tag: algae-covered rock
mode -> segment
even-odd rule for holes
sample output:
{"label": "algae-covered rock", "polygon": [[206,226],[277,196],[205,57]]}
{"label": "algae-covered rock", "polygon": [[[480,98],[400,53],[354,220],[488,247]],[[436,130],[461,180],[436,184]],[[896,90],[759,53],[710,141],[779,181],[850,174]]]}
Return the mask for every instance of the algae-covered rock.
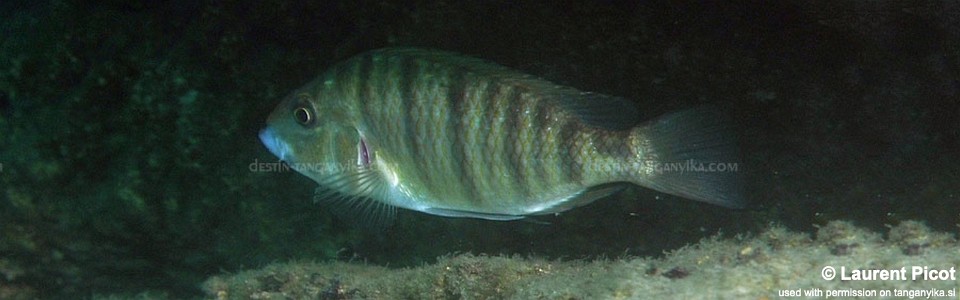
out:
{"label": "algae-covered rock", "polygon": [[[289,298],[354,299],[634,299],[665,298],[706,299],[779,298],[792,291],[811,293],[821,292],[848,296],[857,293],[889,293],[934,289],[956,298],[958,285],[956,279],[936,280],[918,280],[914,279],[862,281],[843,279],[858,270],[906,270],[908,276],[916,266],[948,271],[960,264],[960,245],[952,234],[932,232],[920,222],[906,221],[891,228],[889,239],[878,238],[881,234],[853,226],[850,222],[836,221],[821,227],[814,240],[804,233],[790,232],[775,226],[754,237],[712,238],[672,251],[662,258],[624,258],[592,260],[548,260],[532,258],[462,254],[440,258],[437,263],[417,267],[393,269],[356,262],[302,263],[279,263],[264,268],[209,278],[203,286],[209,296],[221,299],[285,299]],[[926,244],[922,253],[903,252],[902,243],[904,231],[926,233],[936,237],[937,242]],[[836,276],[828,279],[822,273],[827,267],[837,271]],[[845,250],[837,251],[842,244]]]}

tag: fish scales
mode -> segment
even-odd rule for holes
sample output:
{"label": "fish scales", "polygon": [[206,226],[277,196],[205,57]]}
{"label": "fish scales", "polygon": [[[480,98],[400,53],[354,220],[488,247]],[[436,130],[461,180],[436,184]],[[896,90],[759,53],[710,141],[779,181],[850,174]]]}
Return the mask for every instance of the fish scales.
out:
{"label": "fish scales", "polygon": [[467,129],[476,127],[471,127],[472,123],[479,124],[481,119],[467,113],[468,100],[470,96],[468,80],[470,80],[466,72],[453,72],[446,90],[447,103],[446,108],[449,113],[443,126],[446,126],[451,156],[451,167],[456,169],[455,176],[451,176],[461,186],[461,194],[464,199],[482,199],[481,193],[483,190],[474,174],[476,166],[481,165],[476,161],[477,157],[470,149],[471,143],[466,141],[468,133],[473,131]]}
{"label": "fish scales", "polygon": [[[427,190],[411,188],[425,194],[421,197],[441,197],[452,200],[472,199],[464,180],[449,180],[467,177],[461,161],[456,161],[456,155],[449,156],[445,154],[458,152],[452,133],[457,130],[457,126],[450,126],[451,115],[456,115],[445,100],[446,96],[454,92],[447,87],[452,82],[446,82],[442,70],[431,64],[414,58],[370,56],[370,59],[383,66],[385,77],[367,79],[365,84],[376,89],[387,91],[386,95],[379,97],[366,107],[386,107],[380,112],[368,111],[365,115],[374,120],[397,120],[397,122],[371,122],[373,131],[393,138],[385,140],[383,145],[394,145],[399,149],[405,149],[409,151],[396,151],[395,157],[384,157],[396,164],[398,169],[402,170],[408,186],[442,186],[446,189]],[[396,99],[408,99],[411,101],[400,101]],[[458,176],[449,176],[449,174],[461,174]]]}
{"label": "fish scales", "polygon": [[513,142],[513,151],[509,154],[513,159],[510,164],[516,166],[520,172],[519,177],[524,185],[526,193],[522,193],[522,197],[527,197],[533,194],[538,194],[543,191],[540,185],[542,179],[537,172],[535,164],[539,163],[546,164],[551,163],[538,156],[539,152],[538,147],[534,147],[536,119],[535,112],[540,101],[541,100],[527,93],[521,93],[519,99],[510,103],[520,107],[512,111],[512,118],[515,118],[514,124],[520,128],[510,128],[509,131],[518,134],[508,142]]}
{"label": "fish scales", "polygon": [[459,105],[461,118],[460,122],[454,126],[462,144],[458,147],[462,153],[462,180],[467,181],[473,192],[478,198],[487,198],[491,179],[476,174],[481,174],[487,164],[484,160],[489,156],[479,155],[470,149],[472,145],[476,145],[484,143],[492,129],[486,130],[469,130],[473,128],[480,128],[486,119],[481,116],[487,113],[487,103],[469,100],[486,96],[487,82],[480,81],[473,84],[464,84],[464,93]]}
{"label": "fish scales", "polygon": [[[535,214],[555,213],[590,202],[616,189],[599,187],[616,182],[632,183],[707,202],[736,207],[738,199],[736,182],[725,177],[668,175],[652,173],[651,166],[678,153],[684,157],[718,160],[732,159],[729,142],[722,138],[702,138],[703,132],[721,132],[719,123],[695,122],[690,119],[716,116],[702,110],[676,114],[641,126],[628,127],[593,115],[596,104],[625,105],[613,97],[583,93],[477,59],[440,51],[404,48],[387,49],[364,53],[335,66],[312,83],[292,93],[270,117],[261,137],[268,149],[285,161],[345,165],[327,172],[301,172],[322,185],[342,181],[359,181],[330,187],[347,196],[445,216],[507,220]],[[675,140],[692,136],[711,142],[687,146]],[[631,111],[625,106],[606,110]]]}
{"label": "fish scales", "polygon": [[[517,152],[523,149],[516,149],[523,146],[521,136],[525,133],[521,121],[517,118],[520,102],[523,98],[523,92],[516,87],[497,82],[497,87],[508,92],[502,91],[493,96],[493,103],[498,112],[491,121],[499,131],[492,131],[490,135],[496,139],[492,142],[488,140],[488,146],[500,145],[499,151],[495,152],[494,160],[490,161],[490,166],[501,167],[509,171],[509,176],[500,177],[500,181],[512,181],[515,188],[513,192],[512,201],[521,202],[519,198],[525,197],[533,192],[525,179],[529,176],[522,157]],[[476,101],[484,101],[480,99]]]}
{"label": "fish scales", "polygon": [[[358,95],[354,99],[368,99],[366,115],[369,119],[396,120],[400,122],[369,122],[384,125],[374,130],[388,136],[405,138],[385,140],[401,149],[406,149],[390,160],[395,161],[409,179],[408,185],[416,187],[437,186],[445,189],[419,189],[424,197],[445,199],[447,205],[491,207],[529,202],[532,195],[563,195],[580,186],[547,175],[565,167],[559,144],[543,142],[543,122],[557,122],[567,116],[547,120],[539,116],[547,116],[550,106],[543,104],[536,94],[516,80],[476,80],[476,72],[462,66],[436,63],[415,57],[369,55],[364,61],[373,66],[360,68],[366,93]],[[455,132],[482,131],[486,128],[490,128],[483,143],[470,143],[471,147],[456,144]],[[472,109],[461,111],[451,110],[452,102]],[[457,161],[456,157],[457,149],[461,149],[464,158]],[[467,94],[462,99],[450,98],[451,94]],[[472,120],[488,120],[468,128]],[[462,84],[451,80],[459,76],[464,79]],[[552,191],[555,186],[565,186],[566,190]],[[504,199],[497,202],[483,201],[486,199]],[[492,119],[483,114],[492,110]],[[481,93],[466,93],[477,89]]]}

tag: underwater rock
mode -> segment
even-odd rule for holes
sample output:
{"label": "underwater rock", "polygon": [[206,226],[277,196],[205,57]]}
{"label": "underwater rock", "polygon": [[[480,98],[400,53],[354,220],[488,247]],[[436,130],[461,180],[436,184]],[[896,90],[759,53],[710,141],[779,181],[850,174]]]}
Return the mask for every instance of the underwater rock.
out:
{"label": "underwater rock", "polygon": [[[282,298],[367,299],[635,299],[646,298],[775,298],[782,291],[811,291],[858,292],[930,289],[956,293],[956,280],[885,280],[865,281],[843,280],[840,276],[827,280],[821,272],[828,268],[838,270],[887,270],[905,268],[908,274],[915,265],[946,270],[960,264],[960,247],[952,233],[933,232],[920,221],[905,221],[891,228],[888,240],[882,239],[881,234],[858,227],[847,221],[833,221],[821,227],[813,240],[805,233],[790,232],[779,226],[773,226],[755,237],[709,238],[674,251],[661,258],[629,258],[562,261],[515,257],[463,254],[439,258],[438,263],[411,268],[393,269],[363,264],[340,262],[314,263],[283,263],[229,275],[216,276],[207,280],[204,287],[209,296],[221,299]],[[911,252],[906,250],[918,244],[922,245],[923,251]]]}

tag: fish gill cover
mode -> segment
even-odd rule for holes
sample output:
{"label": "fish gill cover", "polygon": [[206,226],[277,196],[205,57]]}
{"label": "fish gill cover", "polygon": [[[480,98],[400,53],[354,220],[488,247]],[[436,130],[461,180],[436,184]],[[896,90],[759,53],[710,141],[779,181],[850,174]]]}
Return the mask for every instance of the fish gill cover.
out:
{"label": "fish gill cover", "polygon": [[[650,2],[512,3],[507,2],[359,1],[142,2],[4,1],[0,6],[0,92],[0,298],[47,298],[144,295],[175,298],[202,297],[201,283],[210,276],[296,260],[361,262],[394,268],[429,264],[450,253],[522,255],[564,260],[603,257],[657,257],[721,232],[723,237],[769,232],[771,223],[809,234],[835,220],[848,220],[874,233],[916,219],[935,230],[955,233],[960,222],[960,124],[960,56],[960,8],[950,1],[786,1],[759,5]],[[312,201],[315,184],[281,165],[256,139],[265,117],[280,99],[337,62],[364,51],[391,46],[411,46],[452,51],[489,60],[563,85],[626,98],[642,107],[640,120],[709,103],[727,112],[738,137],[748,208],[732,211],[645,189],[631,189],[573,211],[516,222],[494,222],[399,212],[395,221],[383,228],[360,227],[342,210]],[[328,296],[351,296],[347,278],[336,284],[322,277]],[[655,268],[653,276],[696,277],[696,269]],[[457,275],[486,274],[454,259]],[[830,249],[861,253],[848,243]],[[906,251],[925,252],[923,242]]]}

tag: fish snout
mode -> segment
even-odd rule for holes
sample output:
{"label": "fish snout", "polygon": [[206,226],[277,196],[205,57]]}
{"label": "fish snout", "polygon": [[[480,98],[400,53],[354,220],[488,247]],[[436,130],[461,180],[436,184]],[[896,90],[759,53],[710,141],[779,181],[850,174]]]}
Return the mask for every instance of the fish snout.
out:
{"label": "fish snout", "polygon": [[266,127],[260,131],[259,136],[261,141],[269,151],[283,161],[286,161],[288,155],[290,151],[289,145],[280,140],[276,135],[274,131],[270,127]]}

